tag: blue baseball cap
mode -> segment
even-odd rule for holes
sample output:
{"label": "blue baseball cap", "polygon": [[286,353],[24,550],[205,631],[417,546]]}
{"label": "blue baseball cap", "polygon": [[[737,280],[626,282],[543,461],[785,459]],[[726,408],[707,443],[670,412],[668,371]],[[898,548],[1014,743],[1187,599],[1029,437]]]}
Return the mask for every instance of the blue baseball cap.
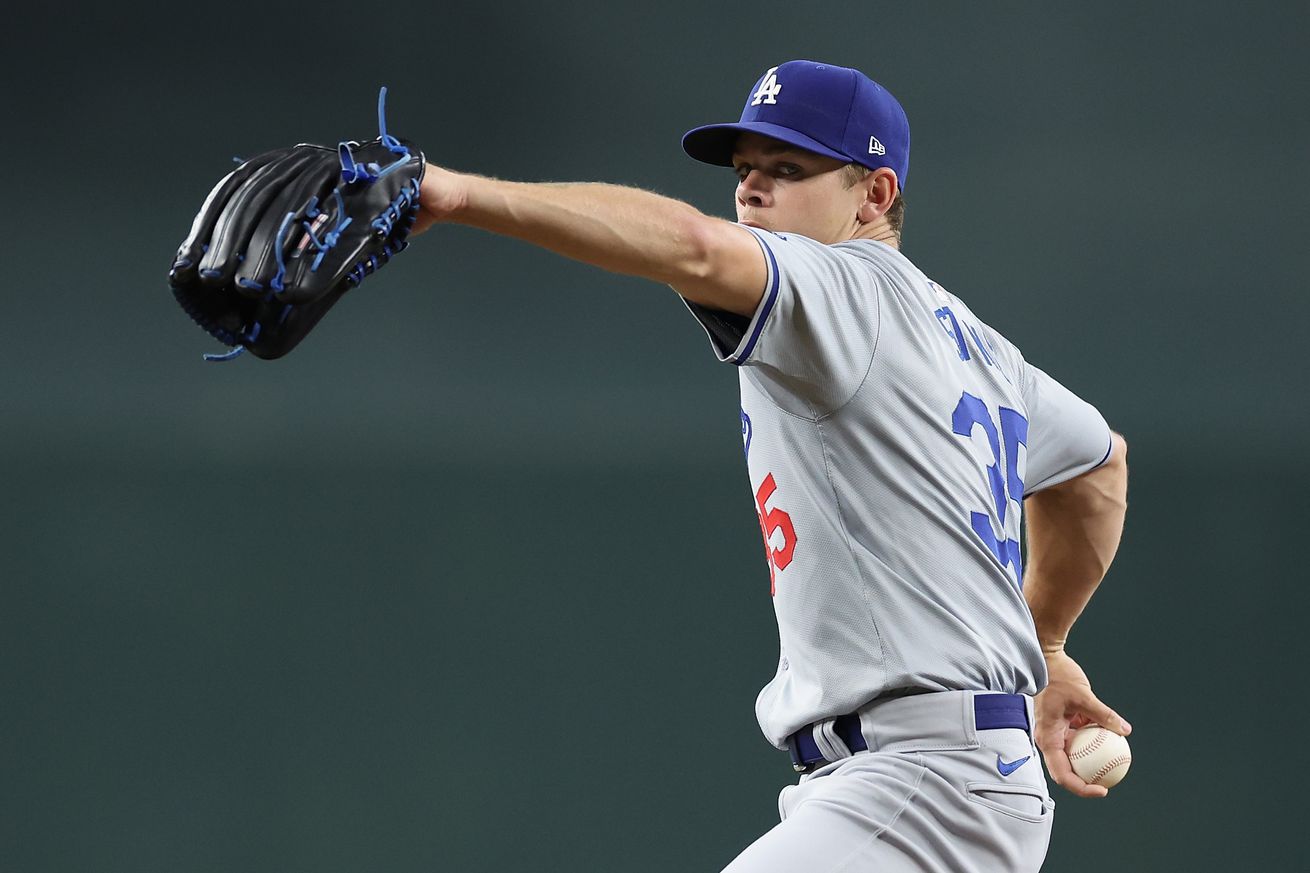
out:
{"label": "blue baseball cap", "polygon": [[696,160],[719,166],[730,166],[735,142],[740,133],[751,132],[767,136],[814,153],[874,169],[885,167],[895,171],[901,191],[905,189],[909,156],[909,127],[903,108],[888,91],[856,69],[796,59],[769,69],[756,83],[747,99],[739,122],[701,126],[688,131],[682,138],[683,151]]}

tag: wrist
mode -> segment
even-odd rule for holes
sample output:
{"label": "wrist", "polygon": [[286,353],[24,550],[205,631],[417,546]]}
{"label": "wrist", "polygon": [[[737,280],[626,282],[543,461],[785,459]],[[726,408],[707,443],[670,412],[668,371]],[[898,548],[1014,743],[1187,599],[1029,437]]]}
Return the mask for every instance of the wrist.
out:
{"label": "wrist", "polygon": [[424,211],[430,215],[433,221],[457,221],[461,213],[465,212],[468,202],[468,182],[472,177],[445,169],[429,163],[426,168],[420,190],[420,202]]}

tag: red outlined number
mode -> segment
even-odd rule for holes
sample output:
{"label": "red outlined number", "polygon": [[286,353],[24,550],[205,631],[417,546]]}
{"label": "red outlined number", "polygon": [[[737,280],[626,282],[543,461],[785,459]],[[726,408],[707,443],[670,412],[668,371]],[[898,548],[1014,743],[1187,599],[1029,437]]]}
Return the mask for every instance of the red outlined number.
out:
{"label": "red outlined number", "polygon": [[[769,509],[766,505],[778,487],[771,472],[766,477],[755,494],[756,505],[770,571],[770,593],[772,597],[776,592],[776,573],[784,570],[792,562],[797,541],[797,537],[789,514],[778,508]],[[782,544],[779,548],[773,545],[773,536],[778,532],[782,533]]]}

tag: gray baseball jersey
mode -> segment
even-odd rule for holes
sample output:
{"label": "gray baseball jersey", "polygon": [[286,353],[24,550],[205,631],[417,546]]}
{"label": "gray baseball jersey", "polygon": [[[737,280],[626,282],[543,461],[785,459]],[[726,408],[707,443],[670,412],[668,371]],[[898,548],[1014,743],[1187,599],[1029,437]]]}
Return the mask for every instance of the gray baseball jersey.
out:
{"label": "gray baseball jersey", "polygon": [[748,228],[759,240],[770,269],[765,295],[750,319],[687,303],[707,331],[718,359],[739,365],[742,433],[754,500],[765,543],[780,639],[776,677],[760,692],[755,709],[764,735],[781,749],[791,733],[810,723],[853,711],[874,699],[917,691],[971,690],[1034,694],[1046,684],[1045,666],[1021,589],[1021,517],[1023,496],[1089,471],[1109,458],[1110,430],[1098,411],[1026,361],[1015,346],[975,316],[961,300],[930,281],[898,249],[865,239],[828,246],[794,234],[777,234]]}

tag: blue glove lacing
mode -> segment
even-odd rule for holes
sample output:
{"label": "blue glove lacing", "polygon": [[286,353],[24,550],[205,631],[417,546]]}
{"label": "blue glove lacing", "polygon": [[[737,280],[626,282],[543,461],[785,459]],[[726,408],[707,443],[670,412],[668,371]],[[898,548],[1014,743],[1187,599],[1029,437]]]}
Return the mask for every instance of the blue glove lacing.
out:
{"label": "blue glove lacing", "polygon": [[387,90],[384,85],[380,90],[378,106],[379,138],[381,142],[391,153],[401,156],[402,160],[398,160],[383,168],[374,162],[363,164],[356,163],[350,148],[360,144],[354,141],[341,141],[338,145],[338,153],[341,164],[341,182],[348,184],[358,181],[370,183],[405,164],[410,155],[409,149],[397,139],[386,132],[385,113],[385,99]]}
{"label": "blue glove lacing", "polygon": [[[386,132],[385,103],[387,87],[380,88],[378,103],[379,142],[400,159],[382,168],[377,162],[359,163],[354,160],[351,148],[361,145],[354,141],[341,141],[338,145],[338,155],[341,165],[340,176],[343,183],[363,182],[369,184],[408,163],[413,154],[401,141]],[[309,270],[316,271],[327,253],[339,242],[341,234],[354,220],[345,216],[344,200],[339,190],[335,190],[337,225],[318,238],[311,223],[323,214],[316,196],[305,206],[305,219],[301,224],[309,242],[317,252]],[[398,222],[404,219],[402,230],[407,233],[417,218],[408,211],[419,202],[420,184],[415,180],[406,186],[387,208],[370,224],[378,238],[390,236]],[[286,266],[284,252],[286,235],[297,214],[289,211],[282,219],[275,242],[276,273],[269,283],[271,291],[267,299],[271,300],[285,290]],[[244,340],[225,353],[202,355],[205,361],[229,361],[239,356],[258,338],[262,325],[256,322],[234,338]],[[359,263],[346,277],[353,287],[366,276],[376,271],[380,265],[377,255]],[[401,239],[383,249],[383,263],[408,246],[408,241]],[[262,289],[258,282],[242,278],[237,281],[245,288]],[[287,304],[279,315],[278,324],[284,323],[294,306]]]}

